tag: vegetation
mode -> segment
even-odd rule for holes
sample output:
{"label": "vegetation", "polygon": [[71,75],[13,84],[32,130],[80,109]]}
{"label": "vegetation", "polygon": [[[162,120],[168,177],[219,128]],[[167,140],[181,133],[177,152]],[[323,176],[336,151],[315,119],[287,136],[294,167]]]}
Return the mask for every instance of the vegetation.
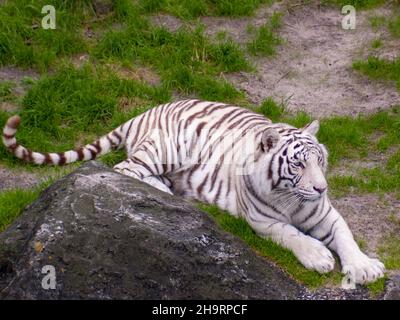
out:
{"label": "vegetation", "polygon": [[34,201],[39,196],[40,192],[50,185],[53,180],[49,179],[38,186],[32,189],[22,190],[24,189],[14,189],[5,191],[0,193],[0,232],[2,231],[20,215],[25,207]]}
{"label": "vegetation", "polygon": [[221,210],[215,206],[200,204],[199,208],[209,213],[218,224],[225,230],[239,237],[259,253],[264,256],[269,258],[280,266],[293,277],[311,288],[315,288],[329,283],[332,284],[339,284],[342,276],[339,272],[333,272],[328,274],[322,275],[315,271],[312,271],[305,269],[291,251],[283,248],[270,240],[258,237],[244,219],[234,217],[227,212]]}
{"label": "vegetation", "polygon": [[375,39],[374,41],[373,39],[371,46],[373,49],[377,49],[381,47],[382,47],[382,41],[379,39]]}
{"label": "vegetation", "polygon": [[139,5],[142,11],[146,13],[166,12],[183,19],[191,19],[205,15],[228,16],[234,17],[241,16],[247,16],[252,15],[257,8],[262,4],[270,4],[274,1],[268,0],[251,0],[247,1],[235,0],[199,0],[195,1],[183,0],[139,0]]}
{"label": "vegetation", "polygon": [[41,13],[41,8],[48,3],[44,0],[40,0],[33,2],[29,0],[22,0],[15,2],[7,2],[0,8],[0,66],[8,64],[13,64],[18,65],[24,68],[33,67],[37,68],[42,71],[48,70],[51,64],[59,57],[73,54],[84,51],[86,46],[80,35],[79,29],[80,21],[86,10],[80,12],[81,6],[77,3],[87,3],[90,1],[73,1],[57,0],[53,1],[53,5],[57,7],[57,28],[54,30],[44,30],[41,26],[41,20],[43,16]]}
{"label": "vegetation", "polygon": [[10,81],[2,81],[4,82],[0,82],[0,102],[5,101],[6,101],[12,98],[12,93],[14,85],[14,83]]}
{"label": "vegetation", "polygon": [[385,237],[383,242],[379,248],[378,247],[378,252],[384,263],[387,269],[391,270],[395,269],[396,270],[400,269],[400,239],[398,235],[399,234],[393,234]]}
{"label": "vegetation", "polygon": [[388,28],[389,26],[389,31],[391,32],[392,36],[399,38],[400,38],[400,15],[398,16],[393,18],[389,23]]}
{"label": "vegetation", "polygon": [[358,61],[354,62],[353,67],[356,70],[364,74],[373,79],[391,81],[395,82],[400,91],[400,58],[395,59],[397,60],[390,61],[382,59],[375,57],[369,57],[367,61]]}
{"label": "vegetation", "polygon": [[372,283],[367,284],[366,286],[369,290],[370,294],[371,294],[372,298],[377,298],[382,294],[384,293],[385,289],[385,285],[388,278],[386,277],[388,276],[384,276],[384,277],[379,279],[376,281]]}
{"label": "vegetation", "polygon": [[337,6],[342,7],[346,5],[351,5],[355,7],[357,9],[370,9],[378,6],[384,4],[385,0],[321,0],[321,3],[324,4],[336,5]]}
{"label": "vegetation", "polygon": [[280,27],[281,23],[281,15],[278,13],[274,13],[269,21],[257,29],[250,28],[249,32],[254,34],[254,38],[248,45],[248,49],[251,54],[258,56],[269,56],[275,54],[275,47],[280,44],[281,44],[282,40],[276,34],[276,30]]}

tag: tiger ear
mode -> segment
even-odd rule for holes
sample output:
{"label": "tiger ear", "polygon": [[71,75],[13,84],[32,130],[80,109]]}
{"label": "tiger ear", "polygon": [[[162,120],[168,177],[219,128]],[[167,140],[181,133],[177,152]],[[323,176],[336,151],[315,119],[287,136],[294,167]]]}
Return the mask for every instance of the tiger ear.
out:
{"label": "tiger ear", "polygon": [[266,129],[262,134],[261,141],[260,145],[263,152],[267,152],[271,149],[275,147],[279,141],[280,137],[278,132],[276,129],[270,128],[268,129]]}
{"label": "tiger ear", "polygon": [[317,120],[315,120],[313,121],[302,128],[302,131],[310,134],[315,136],[319,130],[320,126],[319,121]]}

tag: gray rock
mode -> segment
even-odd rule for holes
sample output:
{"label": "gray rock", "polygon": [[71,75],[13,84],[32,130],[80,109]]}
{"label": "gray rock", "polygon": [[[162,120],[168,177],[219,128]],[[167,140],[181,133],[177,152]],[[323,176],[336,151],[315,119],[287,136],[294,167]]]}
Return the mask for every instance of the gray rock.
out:
{"label": "gray rock", "polygon": [[[95,162],[89,162],[73,173],[60,180],[44,191],[38,200],[31,204],[13,224],[0,235],[0,298],[5,299],[212,299],[295,299],[302,296],[304,288],[291,279],[277,267],[255,253],[239,239],[221,230],[206,214],[195,207],[188,201],[161,192],[141,182],[119,174],[106,167]],[[43,289],[42,280],[47,275],[40,272],[45,265],[54,266],[56,275],[56,289]]]}
{"label": "gray rock", "polygon": [[396,274],[389,278],[388,282],[383,299],[386,300],[400,300],[400,274]]}

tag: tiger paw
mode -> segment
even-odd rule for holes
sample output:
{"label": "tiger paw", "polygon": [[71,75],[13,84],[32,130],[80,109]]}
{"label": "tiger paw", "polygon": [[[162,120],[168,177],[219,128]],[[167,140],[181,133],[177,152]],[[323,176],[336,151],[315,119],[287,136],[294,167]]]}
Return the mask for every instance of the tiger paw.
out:
{"label": "tiger paw", "polygon": [[371,258],[360,252],[359,254],[354,255],[351,261],[345,262],[342,267],[342,273],[346,274],[346,277],[351,281],[357,284],[363,284],[376,281],[378,279],[384,277],[385,268],[382,262],[377,259]]}
{"label": "tiger paw", "polygon": [[320,273],[325,273],[329,272],[333,270],[335,261],[330,250],[325,247],[321,242],[312,238],[308,237],[300,241],[298,246],[294,253],[301,263],[308,269],[315,270]]}

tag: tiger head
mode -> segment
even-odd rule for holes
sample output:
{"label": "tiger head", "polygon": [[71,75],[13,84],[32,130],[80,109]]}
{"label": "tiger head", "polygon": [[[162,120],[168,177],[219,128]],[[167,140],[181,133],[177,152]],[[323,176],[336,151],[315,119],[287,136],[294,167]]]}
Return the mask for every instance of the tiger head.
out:
{"label": "tiger head", "polygon": [[316,135],[319,129],[319,122],[316,120],[300,129],[298,129],[287,125],[274,128],[270,128],[263,132],[260,145],[262,150],[270,160],[267,163],[267,180],[270,181],[271,191],[295,193],[301,199],[313,201],[322,197],[327,191],[327,182],[325,178],[325,174],[327,167],[327,158],[328,154],[326,148],[317,141]]}

